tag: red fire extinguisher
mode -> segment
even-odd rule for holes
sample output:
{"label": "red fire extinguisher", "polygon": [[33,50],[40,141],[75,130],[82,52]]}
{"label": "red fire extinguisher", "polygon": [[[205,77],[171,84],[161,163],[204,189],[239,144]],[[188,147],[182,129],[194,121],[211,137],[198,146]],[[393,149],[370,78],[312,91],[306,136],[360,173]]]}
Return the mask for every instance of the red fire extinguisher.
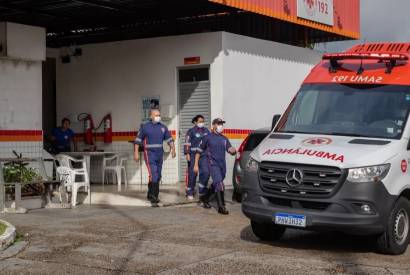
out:
{"label": "red fire extinguisher", "polygon": [[94,145],[93,133],[94,125],[91,114],[84,113],[80,113],[82,114],[79,114],[77,119],[80,121],[82,121],[84,126],[84,143],[90,145]]}
{"label": "red fire extinguisher", "polygon": [[104,143],[112,143],[112,118],[111,114],[107,114],[103,119],[104,123]]}

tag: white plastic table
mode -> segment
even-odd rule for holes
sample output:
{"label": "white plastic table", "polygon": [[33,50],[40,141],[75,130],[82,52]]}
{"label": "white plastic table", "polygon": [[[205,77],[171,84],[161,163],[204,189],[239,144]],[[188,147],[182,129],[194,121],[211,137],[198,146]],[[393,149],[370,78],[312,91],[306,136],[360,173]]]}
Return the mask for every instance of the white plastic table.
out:
{"label": "white plastic table", "polygon": [[[94,157],[94,158],[98,157],[102,158],[107,155],[114,155],[118,154],[114,152],[102,151],[85,151],[83,152],[79,151],[77,152],[61,152],[64,154],[74,157],[82,157],[85,159],[87,172],[91,180],[91,172],[90,174],[91,168],[90,164],[91,162],[91,158]],[[102,169],[100,175],[102,175],[102,171],[103,173]]]}

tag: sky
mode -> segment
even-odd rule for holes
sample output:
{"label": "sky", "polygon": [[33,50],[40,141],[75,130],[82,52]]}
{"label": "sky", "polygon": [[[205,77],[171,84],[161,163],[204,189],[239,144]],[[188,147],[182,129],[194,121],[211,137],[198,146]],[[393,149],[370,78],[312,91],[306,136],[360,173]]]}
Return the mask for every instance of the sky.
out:
{"label": "sky", "polygon": [[[375,41],[393,41],[410,42],[410,0],[360,0],[361,10],[361,37],[360,41],[372,42]],[[318,44],[315,49],[328,52],[337,51],[342,51],[360,42],[358,41],[347,41],[345,42],[335,42]]]}

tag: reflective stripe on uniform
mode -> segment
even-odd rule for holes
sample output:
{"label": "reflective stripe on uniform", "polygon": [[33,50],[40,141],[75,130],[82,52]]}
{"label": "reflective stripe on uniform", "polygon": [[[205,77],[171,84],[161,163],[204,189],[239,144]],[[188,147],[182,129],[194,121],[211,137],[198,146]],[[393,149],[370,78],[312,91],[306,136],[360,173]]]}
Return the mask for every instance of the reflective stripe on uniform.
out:
{"label": "reflective stripe on uniform", "polygon": [[161,144],[147,144],[146,143],[145,148],[161,148],[164,146]]}
{"label": "reflective stripe on uniform", "polygon": [[200,148],[197,148],[197,151],[201,153],[204,151]]}
{"label": "reflective stripe on uniform", "polygon": [[198,147],[194,147],[192,148],[191,149],[192,152],[198,151],[199,148]]}
{"label": "reflective stripe on uniform", "polygon": [[140,138],[136,138],[135,141],[135,142],[142,143],[142,140]]}

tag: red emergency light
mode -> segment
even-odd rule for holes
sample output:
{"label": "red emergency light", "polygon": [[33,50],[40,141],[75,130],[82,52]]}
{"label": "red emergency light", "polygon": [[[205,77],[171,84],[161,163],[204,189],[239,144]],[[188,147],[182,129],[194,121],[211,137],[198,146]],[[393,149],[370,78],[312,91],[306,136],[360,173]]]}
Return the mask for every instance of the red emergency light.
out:
{"label": "red emergency light", "polygon": [[[406,61],[410,58],[406,54],[390,53],[353,53],[350,52],[346,53],[342,53],[324,54],[322,58],[324,60],[330,60],[329,73],[335,73],[342,66],[337,62],[340,60],[376,60],[379,62],[385,61],[386,69],[385,73],[390,74],[395,66],[397,61]],[[362,62],[361,62],[360,66],[357,72],[359,74],[363,73],[364,70]]]}
{"label": "red emergency light", "polygon": [[335,53],[331,54],[324,54],[322,59],[325,60],[358,60],[356,59],[363,60],[385,60],[392,61],[390,60],[401,61],[406,61],[410,58],[407,55],[403,54],[381,53]]}

